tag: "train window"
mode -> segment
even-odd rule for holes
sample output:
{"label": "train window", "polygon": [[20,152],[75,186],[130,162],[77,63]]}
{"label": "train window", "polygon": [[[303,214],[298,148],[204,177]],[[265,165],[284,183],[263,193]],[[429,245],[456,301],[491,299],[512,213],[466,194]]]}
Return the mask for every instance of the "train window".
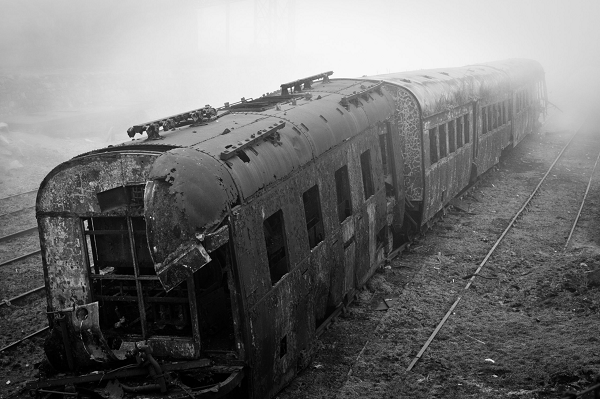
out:
{"label": "train window", "polygon": [[371,168],[371,164],[370,149],[361,154],[361,166],[363,182],[364,194],[365,200],[372,196],[374,193],[374,188]]}
{"label": "train window", "polygon": [[385,134],[381,134],[383,135],[379,135],[379,139],[380,149],[382,161],[382,166],[384,175],[388,175],[387,158],[387,145],[386,147],[387,135]]}
{"label": "train window", "polygon": [[102,218],[91,218],[83,220],[84,231],[88,245],[90,265],[96,274],[104,274],[135,275],[133,261],[131,250],[127,217],[104,217]]}
{"label": "train window", "polygon": [[456,144],[457,148],[461,148],[463,145],[463,119],[464,118],[460,117],[456,119]]}
{"label": "train window", "polygon": [[263,226],[268,260],[269,264],[270,276],[272,285],[274,285],[289,271],[287,256],[283,214],[282,210],[279,210],[263,221]]}
{"label": "train window", "polygon": [[488,106],[488,110],[487,114],[488,118],[488,131],[489,133],[492,129],[493,131],[493,122],[492,120],[494,112],[492,106]]}
{"label": "train window", "polygon": [[446,126],[447,125],[443,124],[438,127],[438,129],[440,157],[441,158],[445,157],[447,154],[447,141]]}
{"label": "train window", "polygon": [[303,194],[303,200],[309,243],[310,249],[312,249],[323,240],[324,232],[320,205],[319,190],[317,184],[305,192]]}
{"label": "train window", "polygon": [[488,133],[487,132],[487,107],[482,107],[481,109],[482,127],[482,134]]}
{"label": "train window", "polygon": [[122,186],[97,193],[97,199],[101,212],[106,212],[124,207],[128,207],[131,209],[143,209],[143,197],[145,185]]}
{"label": "train window", "polygon": [[337,199],[337,205],[339,221],[342,222],[348,217],[352,215],[352,211],[351,194],[348,173],[348,169],[346,164],[335,172],[335,176]]}
{"label": "train window", "polygon": [[449,153],[451,153],[455,152],[456,148],[455,124],[455,123],[454,119],[453,121],[448,122],[448,135],[449,149]]}
{"label": "train window", "polygon": [[470,131],[469,114],[467,114],[463,116],[464,136],[464,142],[465,144],[469,143],[470,139]]}
{"label": "train window", "polygon": [[280,347],[279,354],[279,358],[281,358],[285,355],[287,354],[287,335],[285,335],[280,341]]}
{"label": "train window", "polygon": [[492,125],[495,130],[498,126],[499,117],[499,113],[498,104],[494,104],[492,105],[493,113],[493,119],[492,117],[493,125]]}
{"label": "train window", "polygon": [[437,140],[437,136],[436,132],[437,128],[433,128],[429,130],[430,154],[430,163],[433,164],[437,162],[438,160],[438,151]]}

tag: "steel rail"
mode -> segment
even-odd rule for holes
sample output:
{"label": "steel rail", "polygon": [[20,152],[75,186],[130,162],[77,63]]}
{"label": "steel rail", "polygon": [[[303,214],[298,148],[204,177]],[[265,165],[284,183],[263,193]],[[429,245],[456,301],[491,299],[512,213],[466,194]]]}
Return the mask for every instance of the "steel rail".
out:
{"label": "steel rail", "polygon": [[21,300],[29,296],[44,290],[45,286],[41,286],[37,287],[19,295],[9,299],[1,301],[0,303],[0,307],[4,306],[8,306],[12,304],[13,302]]}
{"label": "steel rail", "polygon": [[41,253],[41,250],[38,249],[38,250],[10,259],[1,263],[0,262],[0,267],[6,266],[10,264],[14,263],[18,261],[32,256]]}
{"label": "steel rail", "polygon": [[13,347],[26,340],[33,337],[41,334],[49,330],[49,327],[47,326],[18,340],[4,347],[0,348],[0,352],[2,352]]}
{"label": "steel rail", "polygon": [[10,199],[11,198],[18,197],[18,196],[30,194],[39,191],[36,189],[34,190],[33,190],[21,193],[15,194],[0,198],[0,200]]}
{"label": "steel rail", "polygon": [[30,206],[13,211],[2,214],[0,214],[0,218],[3,217],[4,217],[20,212],[31,209],[35,208],[35,205],[31,205],[33,206]]}
{"label": "steel rail", "polygon": [[34,226],[8,235],[0,237],[0,242],[2,242],[19,237],[38,230],[38,226]]}
{"label": "steel rail", "polygon": [[562,251],[566,251],[568,247],[574,231],[577,225],[584,206],[585,202],[587,198],[594,174],[600,158],[600,151],[595,163],[588,182],[587,187],[585,192],[580,206],[578,212],[571,229],[564,247]]}
{"label": "steel rail", "polygon": [[418,353],[409,365],[406,371],[411,371],[412,369],[421,357],[461,300],[462,300],[463,296],[472,284],[475,278],[494,252],[518,219],[523,213],[534,197],[538,193],[539,189],[558,161],[574,139],[583,128],[584,124],[576,131],[568,142],[558,155],[538,184],[518,211],[500,236],[496,241],[476,270],[472,275],[462,292],[457,298]]}

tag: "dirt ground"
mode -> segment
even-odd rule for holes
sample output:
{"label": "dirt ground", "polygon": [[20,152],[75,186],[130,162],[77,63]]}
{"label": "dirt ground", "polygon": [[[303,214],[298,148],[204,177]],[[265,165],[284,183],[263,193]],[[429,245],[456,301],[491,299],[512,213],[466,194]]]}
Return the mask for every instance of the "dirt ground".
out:
{"label": "dirt ground", "polygon": [[[600,137],[592,124],[582,132],[550,175],[550,180],[484,267],[468,291],[462,292],[468,280],[576,128],[581,119],[557,115],[538,134],[528,137],[492,170],[404,253],[377,272],[347,311],[333,323],[317,342],[319,349],[312,363],[280,394],[280,398],[560,398],[563,391],[577,391],[589,386],[600,373],[600,351],[598,347],[600,296],[600,230],[598,226],[600,195],[600,178],[595,178],[577,230],[567,251],[563,247],[600,147]],[[55,139],[0,132],[3,152],[1,164],[0,197],[37,188],[44,175],[58,162],[103,144],[84,139]],[[42,338],[35,338],[0,354],[0,398],[25,397],[26,393],[21,391],[24,381],[35,377],[42,357]],[[23,332],[32,332],[45,325],[44,300],[40,299],[28,304],[0,308],[0,347],[19,338]],[[41,263],[31,261],[0,270],[1,300],[23,291],[41,280]],[[405,370],[459,295],[462,299],[414,368]]]}

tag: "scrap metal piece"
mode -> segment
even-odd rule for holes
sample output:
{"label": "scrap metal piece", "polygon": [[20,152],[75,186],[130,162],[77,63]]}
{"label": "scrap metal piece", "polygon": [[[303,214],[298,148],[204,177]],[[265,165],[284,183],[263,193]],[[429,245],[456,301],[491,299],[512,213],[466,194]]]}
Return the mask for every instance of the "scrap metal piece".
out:
{"label": "scrap metal piece", "polygon": [[333,71],[328,71],[323,73],[311,76],[280,85],[281,89],[281,96],[289,96],[288,89],[293,88],[297,92],[311,88],[312,83],[314,80],[323,79],[324,84],[325,83],[329,82],[329,78],[333,73]]}
{"label": "scrap metal piece", "polygon": [[168,292],[193,275],[197,271],[211,261],[211,258],[200,242],[194,241],[182,244],[175,251],[168,255],[164,262],[160,263],[155,263],[155,269],[158,277],[166,292]]}
{"label": "scrap metal piece", "polygon": [[[39,389],[72,384],[76,383],[81,384],[91,382],[106,381],[118,378],[136,377],[148,375],[148,369],[131,364],[112,371],[95,371],[91,373],[77,376],[63,376],[55,379],[37,380],[26,382],[26,389]],[[205,358],[192,361],[164,363],[161,368],[164,373],[171,372],[209,367],[211,364],[211,360]],[[232,371],[237,370],[241,370],[242,366],[232,368]]]}

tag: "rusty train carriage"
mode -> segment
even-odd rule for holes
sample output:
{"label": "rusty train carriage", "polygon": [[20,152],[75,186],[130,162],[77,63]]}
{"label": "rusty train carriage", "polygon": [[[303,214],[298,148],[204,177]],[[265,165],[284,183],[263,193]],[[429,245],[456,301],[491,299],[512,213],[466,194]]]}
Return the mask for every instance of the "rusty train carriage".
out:
{"label": "rusty train carriage", "polygon": [[103,390],[107,381],[130,394],[154,390],[174,396],[222,396],[233,390],[258,398],[274,396],[310,360],[315,337],[331,314],[351,301],[354,294],[411,231],[417,231],[473,180],[496,163],[501,153],[531,132],[545,103],[544,71],[535,61],[512,60],[475,66],[384,75],[355,79],[329,79],[330,72],[282,85],[281,93],[216,109],[209,107],[131,128],[130,135],[147,131],[148,138],[84,154],[56,167],[41,184],[37,205],[50,322],[53,328],[45,348],[50,364],[68,374],[29,383],[36,391],[74,383],[81,389]]}

